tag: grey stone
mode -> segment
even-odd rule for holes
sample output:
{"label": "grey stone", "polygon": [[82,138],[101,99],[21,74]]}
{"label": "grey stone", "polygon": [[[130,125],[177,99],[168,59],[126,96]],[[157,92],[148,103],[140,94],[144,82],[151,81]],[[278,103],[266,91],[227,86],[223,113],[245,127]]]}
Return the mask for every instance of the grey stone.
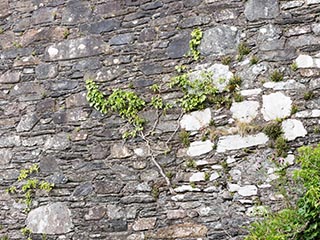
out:
{"label": "grey stone", "polygon": [[62,173],[60,172],[56,172],[54,173],[50,176],[45,179],[50,183],[57,184],[64,184],[68,182],[68,178]]}
{"label": "grey stone", "polygon": [[255,146],[267,143],[268,139],[269,140],[267,136],[263,133],[261,133],[254,135],[250,136],[246,136],[234,135],[221,137],[218,142],[217,148],[217,152],[224,152],[228,150],[231,150],[245,148],[253,146]]}
{"label": "grey stone", "polygon": [[72,195],[75,197],[79,197],[86,196],[92,193],[93,191],[93,185],[90,183],[85,183],[83,184],[82,184],[76,187],[75,190],[74,190]]}
{"label": "grey stone", "polygon": [[33,12],[31,19],[32,23],[36,25],[39,24],[48,23],[53,22],[54,18],[54,14],[55,9],[45,8],[40,8]]}
{"label": "grey stone", "polygon": [[62,42],[54,44],[46,48],[44,57],[46,61],[51,61],[64,60],[88,57],[98,55],[106,51],[108,47],[106,43],[97,37],[89,36],[91,37],[85,37],[76,39],[66,40]]}
{"label": "grey stone", "polygon": [[126,33],[124,34],[120,34],[116,35],[109,40],[109,44],[112,45],[123,45],[133,43],[134,39],[134,34],[130,33]]}
{"label": "grey stone", "polygon": [[106,208],[102,206],[96,206],[91,208],[90,208],[88,212],[84,217],[85,220],[97,220],[101,219],[105,216],[106,212]]}
{"label": "grey stone", "polygon": [[137,219],[134,223],[132,227],[134,231],[139,231],[153,229],[155,225],[157,219],[154,217],[150,218],[143,218]]}
{"label": "grey stone", "polygon": [[100,194],[104,194],[119,193],[121,190],[123,186],[123,184],[119,182],[111,181],[99,181],[95,183],[94,186],[96,193]]}
{"label": "grey stone", "polygon": [[30,211],[27,217],[26,222],[27,227],[34,233],[53,234],[64,234],[69,232],[73,229],[73,225],[71,216],[71,212],[67,206],[67,205],[63,203],[58,202],[54,203],[48,205],[39,207]]}
{"label": "grey stone", "polygon": [[6,16],[10,14],[9,8],[9,4],[8,0],[2,0],[0,3],[0,18],[6,17]]}
{"label": "grey stone", "polygon": [[274,90],[290,90],[305,89],[306,87],[305,85],[295,81],[296,80],[291,79],[291,80],[279,82],[268,82],[263,84],[264,87],[266,88],[270,88]]}
{"label": "grey stone", "polygon": [[22,132],[31,130],[37,123],[39,120],[39,118],[34,114],[30,114],[22,116],[20,121],[16,129],[18,133],[19,132]]}
{"label": "grey stone", "polygon": [[58,164],[56,160],[53,156],[46,156],[48,157],[43,157],[40,161],[40,168],[41,172],[55,172],[59,170]]}
{"label": "grey stone", "polygon": [[106,19],[108,20],[104,20],[97,22],[81,25],[80,30],[83,32],[88,32],[94,34],[99,34],[112,31],[117,29],[121,26],[120,25],[121,22],[115,19]]}
{"label": "grey stone", "polygon": [[206,30],[204,33],[199,49],[201,53],[201,54],[208,55],[212,54],[215,55],[221,55],[232,54],[236,53],[238,44],[239,44],[239,33],[237,28],[233,26],[222,25]]}
{"label": "grey stone", "polygon": [[129,148],[121,144],[116,144],[111,147],[111,154],[113,158],[120,158],[118,159],[126,158],[132,156],[132,151],[128,149]]}
{"label": "grey stone", "polygon": [[12,151],[11,151],[7,149],[0,149],[0,166],[4,166],[10,163],[11,160],[13,155]]}
{"label": "grey stone", "polygon": [[196,182],[205,181],[205,173],[203,172],[196,172],[198,173],[194,173],[190,176],[189,181],[192,182]]}
{"label": "grey stone", "polygon": [[21,76],[20,72],[16,71],[10,71],[10,70],[6,72],[1,75],[0,76],[0,83],[16,83],[20,81],[20,74]]}
{"label": "grey stone", "polygon": [[0,148],[9,147],[19,146],[21,145],[21,141],[19,136],[16,136],[13,135],[9,136],[2,136],[0,139]]}
{"label": "grey stone", "polygon": [[279,4],[278,0],[248,0],[245,5],[245,10],[244,12],[246,17],[249,21],[253,21],[263,19],[271,19],[276,18],[279,14],[280,13],[279,8]]}
{"label": "grey stone", "polygon": [[192,27],[206,24],[210,22],[210,17],[208,16],[194,16],[196,17],[191,17],[183,19],[183,20],[180,25],[183,28],[188,28]]}
{"label": "grey stone", "polygon": [[178,224],[165,227],[159,229],[154,233],[152,234],[152,238],[159,239],[170,239],[191,238],[199,238],[206,237],[207,235],[208,230],[206,226],[194,223],[185,223],[181,224]]}
{"label": "grey stone", "polygon": [[148,76],[149,75],[159,74],[163,72],[163,68],[160,64],[152,63],[145,63],[141,65],[140,69],[144,74]]}
{"label": "grey stone", "polygon": [[167,213],[167,218],[170,220],[177,219],[181,219],[187,216],[186,212],[184,211],[186,210],[168,210]]}
{"label": "grey stone", "polygon": [[125,218],[125,213],[124,209],[120,206],[108,204],[107,207],[107,214],[110,219],[121,219]]}
{"label": "grey stone", "polygon": [[64,150],[70,147],[70,142],[67,134],[63,133],[59,133],[57,134],[52,136],[47,139],[44,146],[45,149],[60,150]]}
{"label": "grey stone", "polygon": [[180,58],[187,54],[189,50],[189,44],[190,38],[189,34],[185,33],[183,34],[181,34],[175,37],[171,40],[167,49],[167,54],[169,58],[173,59]]}
{"label": "grey stone", "polygon": [[277,93],[272,93],[268,95],[263,95],[263,104],[261,112],[262,112],[263,116],[266,121],[278,119],[276,118],[284,118],[290,115],[292,106],[291,107],[292,101],[290,98],[279,92],[275,92]]}
{"label": "grey stone", "polygon": [[53,64],[47,64],[41,63],[43,64],[39,64],[35,69],[36,75],[38,79],[46,79],[55,78],[58,74],[58,69],[57,65]]}
{"label": "grey stone", "polygon": [[86,22],[91,14],[91,10],[89,2],[84,1],[72,0],[68,1],[67,5],[64,10],[62,14],[62,23],[68,25],[73,25],[79,23]]}
{"label": "grey stone", "polygon": [[78,122],[86,120],[88,118],[89,114],[88,112],[80,108],[78,109],[67,110],[66,114],[66,118],[67,122]]}
{"label": "grey stone", "polygon": [[126,196],[122,197],[120,201],[120,202],[125,204],[140,203],[150,203],[155,201],[154,197],[151,196],[146,194],[139,194],[141,195]]}

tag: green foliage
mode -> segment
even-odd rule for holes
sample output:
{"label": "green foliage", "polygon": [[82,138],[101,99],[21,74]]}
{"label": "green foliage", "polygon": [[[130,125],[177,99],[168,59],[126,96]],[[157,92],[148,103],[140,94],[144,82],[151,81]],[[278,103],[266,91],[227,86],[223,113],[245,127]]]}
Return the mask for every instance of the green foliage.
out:
{"label": "green foliage", "polygon": [[150,105],[156,109],[163,109],[164,107],[163,101],[161,97],[159,96],[153,96],[151,99]]}
{"label": "green foliage", "polygon": [[277,213],[267,216],[264,220],[255,222],[249,227],[250,233],[245,239],[246,240],[292,240],[318,240],[320,237],[320,218],[319,220],[320,212],[320,144],[317,147],[313,148],[309,146],[298,149],[299,155],[297,162],[301,165],[301,169],[294,172],[294,178],[298,184],[299,182],[304,186],[305,192],[302,197],[298,200],[296,207],[282,210]]}
{"label": "green foliage", "polygon": [[160,86],[157,84],[152,84],[154,85],[150,86],[150,88],[153,92],[158,93],[160,92]]}
{"label": "green foliage", "polygon": [[108,104],[106,99],[103,93],[100,91],[99,90],[97,85],[93,80],[89,79],[90,80],[86,80],[86,85],[87,93],[86,98],[90,105],[90,106],[95,108],[95,109],[103,114],[107,114],[108,110]]}
{"label": "green foliage", "polygon": [[250,48],[243,42],[239,44],[238,47],[238,58],[237,56],[238,61],[242,61],[244,56],[249,54],[250,52]]}
{"label": "green foliage", "polygon": [[275,153],[277,157],[283,157],[283,158],[287,157],[287,153],[289,149],[289,147],[286,140],[283,136],[279,136],[275,141],[275,147],[276,153]]}
{"label": "green foliage", "polygon": [[189,46],[190,50],[189,55],[191,55],[195,61],[199,60],[200,58],[200,51],[198,50],[198,46],[200,45],[203,35],[202,30],[198,28],[197,28],[193,30],[191,34],[191,39],[189,43]]}
{"label": "green foliage", "polygon": [[305,101],[306,100],[307,101],[312,99],[312,97],[313,99],[315,95],[314,94],[312,91],[307,91],[309,92],[305,92],[303,97]]}
{"label": "green foliage", "polygon": [[252,56],[250,60],[250,65],[254,65],[258,63],[259,61],[259,60],[256,56]]}
{"label": "green foliage", "polygon": [[190,145],[190,141],[189,136],[190,138],[190,133],[184,130],[181,130],[179,134],[179,137],[180,141],[184,147],[189,147]]}
{"label": "green foliage", "polygon": [[274,82],[278,82],[283,81],[284,77],[282,73],[280,71],[276,70],[270,75],[270,80]]}
{"label": "green foliage", "polygon": [[210,173],[209,172],[205,172],[204,175],[204,177],[205,181],[209,181],[210,179]]}
{"label": "green foliage", "polygon": [[290,66],[291,70],[293,71],[297,71],[298,70],[298,66],[296,62],[293,62]]}
{"label": "green foliage", "polygon": [[291,114],[294,114],[298,112],[298,110],[299,110],[297,105],[292,105],[291,112]]}
{"label": "green foliage", "polygon": [[240,93],[236,92],[233,94],[234,101],[237,102],[241,102],[245,99],[244,98]]}
{"label": "green foliage", "polygon": [[158,198],[160,194],[159,188],[155,185],[152,187],[151,194],[155,199],[159,199]]}
{"label": "green foliage", "polygon": [[265,126],[264,125],[263,131],[270,139],[275,140],[283,133],[281,125],[281,123],[276,121],[277,122],[274,122],[270,123]]}
{"label": "green foliage", "polygon": [[227,88],[229,92],[233,92],[239,88],[241,86],[242,82],[241,76],[240,78],[238,75],[235,75],[229,80]]}
{"label": "green foliage", "polygon": [[31,229],[24,227],[26,228],[22,228],[21,231],[22,235],[26,236],[27,238],[27,240],[32,240],[31,236],[32,232]]}
{"label": "green foliage", "polygon": [[229,65],[230,64],[232,60],[231,56],[226,56],[222,58],[221,63],[224,65]]}
{"label": "green foliage", "polygon": [[191,159],[188,159],[186,163],[186,167],[191,168],[196,168],[197,166],[195,160]]}

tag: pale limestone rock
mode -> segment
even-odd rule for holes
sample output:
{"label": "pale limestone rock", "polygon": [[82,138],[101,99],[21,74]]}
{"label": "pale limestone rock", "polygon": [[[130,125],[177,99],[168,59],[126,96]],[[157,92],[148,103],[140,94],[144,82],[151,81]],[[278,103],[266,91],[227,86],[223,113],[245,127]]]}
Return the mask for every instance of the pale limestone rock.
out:
{"label": "pale limestone rock", "polygon": [[197,79],[201,80],[202,79],[202,73],[212,73],[212,83],[217,87],[219,91],[223,91],[227,85],[231,77],[232,78],[233,77],[233,73],[229,70],[229,66],[221,64],[215,64],[211,65],[205,64],[203,65],[199,65],[195,67],[196,71],[190,73],[189,75],[190,81],[194,81]]}
{"label": "pale limestone rock", "polygon": [[144,230],[153,229],[155,225],[157,219],[154,217],[150,218],[141,218],[135,221],[132,227],[134,231],[140,231]]}
{"label": "pale limestone rock", "polygon": [[231,150],[245,148],[258,145],[264,144],[268,141],[268,137],[263,133],[259,133],[259,134],[247,136],[233,135],[221,137],[218,142],[217,151],[218,152],[224,152],[228,150]]}
{"label": "pale limestone rock", "polygon": [[156,239],[185,239],[183,238],[193,239],[198,238],[196,239],[201,239],[207,236],[207,234],[208,230],[206,226],[193,223],[184,223],[182,224],[178,224],[165,227],[158,229],[155,233],[151,234],[151,238]]}
{"label": "pale limestone rock", "polygon": [[214,145],[210,140],[205,140],[207,141],[196,141],[191,143],[187,151],[187,155],[192,156],[199,156],[203,154],[207,153],[211,151]]}
{"label": "pale limestone rock", "polygon": [[289,165],[290,165],[290,166],[294,164],[294,162],[295,158],[293,154],[289,154],[285,159],[284,157],[284,164]]}
{"label": "pale limestone rock", "polygon": [[190,176],[189,181],[191,182],[195,182],[204,181],[205,179],[205,173],[203,172],[197,172],[199,173],[194,173]]}
{"label": "pale limestone rock", "polygon": [[187,215],[185,211],[183,210],[168,210],[167,213],[167,218],[171,220],[174,219],[179,219],[183,218]]}
{"label": "pale limestone rock", "polygon": [[272,93],[268,95],[263,95],[263,106],[261,111],[265,120],[267,121],[272,120],[274,120],[278,118],[284,118],[290,115],[292,106],[291,107],[292,101],[290,98],[279,92],[275,92],[277,93]]}
{"label": "pale limestone rock", "polygon": [[314,67],[314,61],[312,57],[308,55],[300,54],[302,55],[299,55],[295,61],[299,69],[300,68],[310,68]]}
{"label": "pale limestone rock", "polygon": [[115,158],[126,158],[131,156],[132,154],[132,152],[125,146],[121,144],[116,144],[111,147],[111,155]]}
{"label": "pale limestone rock", "polygon": [[291,79],[291,80],[280,82],[267,82],[262,85],[266,88],[267,88],[275,90],[287,90],[298,89],[302,89],[306,88],[305,85],[302,84],[297,82],[296,81]]}
{"label": "pale limestone rock", "polygon": [[235,192],[239,190],[240,188],[241,187],[237,184],[234,184],[228,183],[228,190],[231,192]]}
{"label": "pale limestone rock", "polygon": [[307,132],[303,125],[301,121],[294,119],[288,119],[282,122],[282,128],[284,132],[284,136],[288,141],[293,140],[297,138],[298,137],[303,137],[307,135]]}
{"label": "pale limestone rock", "polygon": [[242,96],[252,96],[259,95],[262,91],[262,89],[261,88],[257,88],[255,89],[251,89],[241,90],[240,93]]}
{"label": "pale limestone rock", "polygon": [[30,211],[27,217],[26,222],[27,227],[34,233],[55,234],[63,234],[71,231],[73,227],[71,216],[71,212],[67,206],[63,203],[54,203],[48,205],[39,207]]}
{"label": "pale limestone rock", "polygon": [[307,110],[301,111],[296,113],[295,116],[299,118],[316,118],[320,117],[320,109],[314,109],[312,110]]}
{"label": "pale limestone rock", "polygon": [[211,112],[209,108],[206,109],[201,111],[195,111],[188,114],[185,114],[182,118],[180,122],[181,128],[185,129],[187,131],[196,131],[201,129],[209,125],[211,118]]}
{"label": "pale limestone rock", "polygon": [[250,123],[257,115],[258,114],[259,102],[255,101],[244,101],[242,102],[234,102],[231,107],[230,109],[233,115],[233,119],[234,118],[242,122]]}
{"label": "pale limestone rock", "polygon": [[174,189],[176,191],[174,192],[180,193],[187,192],[191,191],[189,192],[198,192],[201,190],[198,188],[193,188],[192,186],[188,185],[182,185],[184,186],[180,186]]}
{"label": "pale limestone rock", "polygon": [[240,194],[238,195],[245,196],[252,196],[257,195],[258,190],[256,186],[254,185],[248,185],[246,186],[241,187],[236,191]]}
{"label": "pale limestone rock", "polygon": [[220,176],[217,172],[213,172],[212,174],[211,172],[210,179],[208,180],[213,181],[219,178]]}
{"label": "pale limestone rock", "polygon": [[306,0],[306,3],[309,4],[316,4],[320,3],[320,0]]}

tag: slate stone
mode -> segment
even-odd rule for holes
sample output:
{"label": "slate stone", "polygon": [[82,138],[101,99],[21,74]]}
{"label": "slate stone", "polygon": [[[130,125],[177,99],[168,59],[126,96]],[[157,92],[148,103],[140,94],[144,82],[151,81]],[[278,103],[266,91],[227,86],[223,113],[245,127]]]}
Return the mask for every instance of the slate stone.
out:
{"label": "slate stone", "polygon": [[119,193],[121,190],[123,186],[124,185],[120,182],[110,181],[99,181],[94,184],[94,186],[96,193],[101,194],[110,194]]}
{"label": "slate stone", "polygon": [[9,4],[8,0],[3,0],[1,1],[0,2],[0,18],[3,18],[9,15],[10,14],[9,9]]}
{"label": "slate stone", "polygon": [[106,212],[106,208],[102,206],[96,206],[91,208],[90,208],[88,212],[84,217],[85,220],[97,220],[101,219],[105,216]]}
{"label": "slate stone", "polygon": [[63,150],[69,148],[70,144],[70,142],[68,138],[67,134],[63,133],[59,133],[57,134],[52,136],[47,139],[44,146],[44,149]]}
{"label": "slate stone", "polygon": [[100,69],[103,66],[98,58],[88,58],[90,59],[80,60],[82,61],[77,61],[73,67],[76,70],[80,71],[84,71]]}
{"label": "slate stone", "polygon": [[73,192],[72,196],[77,197],[86,196],[92,193],[93,191],[93,185],[90,183],[84,183],[84,184],[77,186]]}
{"label": "slate stone", "polygon": [[138,41],[139,39],[139,42],[146,42],[153,41],[156,37],[157,34],[155,29],[151,28],[146,28],[141,31]]}
{"label": "slate stone", "polygon": [[245,4],[245,8],[244,12],[246,17],[249,21],[254,21],[262,19],[271,19],[276,18],[279,14],[280,13],[279,8],[279,1],[277,0],[248,0]]}
{"label": "slate stone", "polygon": [[28,214],[26,221],[27,228],[29,228],[33,233],[46,234],[64,234],[69,232],[73,229],[73,225],[71,216],[71,212],[65,203],[56,202],[58,203],[53,203],[48,205],[39,207],[30,211]]}
{"label": "slate stone", "polygon": [[98,15],[102,15],[105,17],[112,16],[116,16],[122,13],[123,8],[121,2],[122,1],[114,0],[110,0],[106,1],[101,4],[97,5],[95,9],[95,13]]}
{"label": "slate stone", "polygon": [[134,231],[139,231],[153,229],[155,225],[157,219],[154,217],[150,218],[141,218],[135,221],[132,227]]}
{"label": "slate stone", "polygon": [[12,158],[13,154],[11,150],[5,149],[0,149],[0,166],[4,166],[10,163],[10,161]]}
{"label": "slate stone", "polygon": [[48,64],[42,63],[37,66],[36,65],[35,72],[38,79],[46,79],[55,78],[58,74],[58,66],[54,64]]}
{"label": "slate stone", "polygon": [[78,109],[67,110],[66,113],[66,118],[67,122],[77,122],[86,120],[89,114],[86,110],[85,112],[82,108],[80,108]]}
{"label": "slate stone", "polygon": [[163,68],[160,64],[154,63],[145,63],[140,66],[140,70],[146,75],[150,75],[159,74],[163,72]]}
{"label": "slate stone", "polygon": [[40,8],[36,10],[35,10],[32,15],[31,19],[32,23],[36,25],[38,24],[49,23],[54,21],[54,15],[53,13],[55,10],[48,8]]}
{"label": "slate stone", "polygon": [[199,47],[201,54],[206,55],[220,55],[233,54],[237,52],[237,47],[239,43],[239,32],[237,28],[233,26],[221,25],[220,26],[214,27],[205,31],[203,35],[203,38]]}
{"label": "slate stone", "polygon": [[132,33],[126,33],[124,34],[120,34],[116,35],[109,40],[109,44],[112,45],[123,45],[133,43],[134,39],[134,34]]}
{"label": "slate stone", "polygon": [[108,20],[103,20],[101,21],[88,24],[85,24],[80,27],[80,31],[84,32],[88,32],[94,34],[99,34],[112,31],[117,29],[119,28],[121,23],[119,20],[113,19],[106,19]]}
{"label": "slate stone", "polygon": [[[53,92],[58,91],[63,91],[76,89],[79,84],[79,81],[64,80],[60,80],[58,81],[54,81],[50,82],[50,88]],[[56,93],[55,96],[57,96]]]}
{"label": "slate stone", "polygon": [[81,38],[68,40],[58,43],[52,45],[46,48],[44,57],[46,61],[68,60],[71,59],[88,57],[98,55],[104,52],[108,48],[104,41],[97,37],[90,36]]}
{"label": "slate stone", "polygon": [[194,17],[184,18],[180,25],[183,28],[190,28],[196,26],[203,25],[209,23],[211,19],[210,18],[209,16],[198,16]]}
{"label": "slate stone", "polygon": [[55,111],[55,100],[53,99],[47,98],[49,99],[46,99],[42,100],[37,103],[36,109],[38,113],[51,113]]}
{"label": "slate stone", "polygon": [[10,135],[12,136],[4,136],[0,138],[0,148],[10,147],[19,146],[21,145],[21,141],[19,136],[14,136]]}
{"label": "slate stone", "polygon": [[40,161],[40,168],[41,172],[55,172],[59,170],[59,167],[57,162],[55,158],[56,157],[50,156],[46,156],[48,157],[43,157]]}
{"label": "slate stone", "polygon": [[109,232],[120,232],[127,231],[128,227],[127,221],[123,219],[116,219],[114,220],[110,220],[106,222],[105,223],[101,228],[102,228],[102,231]]}
{"label": "slate stone", "polygon": [[147,10],[152,10],[162,7],[163,5],[162,1],[152,1],[151,3],[147,3],[147,4],[141,6],[141,9],[144,10],[149,11]]}
{"label": "slate stone", "polygon": [[82,92],[71,95],[67,98],[66,99],[66,108],[70,108],[84,106],[89,106],[89,105],[86,99],[86,92]]}
{"label": "slate stone", "polygon": [[20,42],[23,47],[28,46],[32,44],[35,44],[40,41],[61,41],[65,38],[64,34],[66,30],[67,29],[62,27],[56,26],[58,27],[54,27],[35,29],[30,29],[24,33]]}
{"label": "slate stone", "polygon": [[165,227],[159,229],[154,233],[151,234],[151,237],[157,239],[170,239],[191,238],[199,238],[206,237],[207,235],[208,230],[206,226],[194,223],[185,223],[181,224],[178,224]]}
{"label": "slate stone", "polygon": [[20,74],[21,76],[20,72],[16,71],[10,71],[10,70],[0,75],[0,83],[16,83],[20,81]]}
{"label": "slate stone", "polygon": [[54,173],[50,176],[46,178],[46,181],[50,182],[48,183],[59,184],[64,184],[68,182],[68,178],[62,173],[60,172],[56,172]]}
{"label": "slate stone", "polygon": [[28,114],[30,115],[26,115],[22,116],[20,121],[16,129],[18,133],[19,132],[22,132],[31,130],[36,124],[39,120],[39,118],[34,114]]}
{"label": "slate stone", "polygon": [[68,25],[72,25],[88,21],[88,19],[91,14],[91,7],[89,3],[90,2],[84,1],[72,0],[67,2],[67,5],[64,10],[62,14],[62,23]]}
{"label": "slate stone", "polygon": [[181,34],[183,35],[179,35],[171,40],[167,49],[167,54],[169,58],[173,59],[180,58],[187,54],[189,50],[189,44],[190,38],[189,34]]}
{"label": "slate stone", "polygon": [[123,208],[123,207],[117,205],[109,204],[107,206],[107,214],[109,219],[124,219],[126,214],[126,213]]}

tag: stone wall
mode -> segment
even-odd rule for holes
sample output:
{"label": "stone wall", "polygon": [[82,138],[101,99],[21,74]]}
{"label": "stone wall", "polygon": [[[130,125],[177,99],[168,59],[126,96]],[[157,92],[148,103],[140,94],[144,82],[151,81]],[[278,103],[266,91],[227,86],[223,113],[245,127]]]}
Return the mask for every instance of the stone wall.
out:
{"label": "stone wall", "polygon": [[[48,239],[215,239],[243,239],[246,234],[245,226],[255,219],[254,210],[256,205],[269,206],[275,211],[284,204],[284,197],[275,186],[277,161],[285,162],[293,168],[296,150],[299,146],[320,142],[319,125],[320,110],[319,91],[320,45],[319,0],[295,0],[289,1],[267,0],[105,0],[1,0],[0,5],[0,237],[7,235],[11,239],[24,239],[20,230],[26,226],[34,232],[32,239],[42,239],[42,234],[46,234]],[[223,78],[227,81],[234,75],[241,76],[243,82],[240,89],[244,101],[232,103],[231,108],[210,106],[204,110],[180,116],[181,109],[174,108],[161,116],[150,139],[153,153],[165,172],[171,175],[171,184],[177,194],[171,194],[159,170],[151,161],[148,145],[139,137],[124,141],[121,135],[127,123],[115,114],[102,115],[89,106],[86,100],[85,80],[90,78],[96,81],[107,94],[111,88],[131,88],[144,99],[150,99],[153,93],[147,88],[155,83],[167,83],[175,74],[175,65],[188,64],[195,79],[202,70],[212,70],[215,80]],[[24,213],[23,195],[9,194],[4,191],[12,185],[21,185],[17,180],[20,171],[35,163],[40,165],[39,178],[56,184],[50,193],[36,192],[30,213]],[[271,140],[262,132],[242,134],[241,127],[262,126],[281,117],[282,129],[290,147],[286,158],[275,158]],[[203,57],[199,62],[183,56],[189,49],[190,34],[195,27],[200,27],[204,34],[199,48]],[[157,120],[157,111],[150,109],[141,113],[148,121],[145,131],[150,131]],[[179,139],[179,127],[191,132],[189,148],[184,148]],[[241,61],[237,60],[239,43],[245,43],[251,50]],[[178,92],[167,90],[162,92],[162,97],[168,101],[181,96]],[[273,82],[269,78],[276,69],[284,75],[283,81]],[[217,138],[202,139],[206,129],[216,133]],[[163,152],[164,145],[172,135],[171,151]],[[249,63],[254,55],[259,59],[257,65]],[[231,57],[230,65],[222,65],[227,56]]]}

